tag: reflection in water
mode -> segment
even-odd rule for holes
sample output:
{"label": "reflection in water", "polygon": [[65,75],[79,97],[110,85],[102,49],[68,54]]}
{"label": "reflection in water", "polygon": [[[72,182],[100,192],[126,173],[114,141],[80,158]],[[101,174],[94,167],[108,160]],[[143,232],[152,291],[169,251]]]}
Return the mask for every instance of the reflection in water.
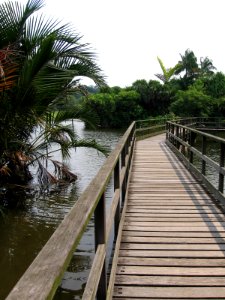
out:
{"label": "reflection in water", "polygon": [[[68,163],[72,171],[78,175],[78,180],[67,186],[59,186],[40,194],[36,188],[37,191],[31,194],[27,193],[24,206],[6,212],[5,219],[0,218],[0,280],[1,284],[0,289],[0,300],[4,299],[49,238],[57,226],[67,213],[98,171],[105,159],[105,156],[93,149],[82,148],[78,148],[71,152],[71,158]],[[93,222],[90,222],[67,271],[65,274],[55,299],[79,299],[86,281],[88,273],[93,256]],[[95,139],[100,143],[106,145],[109,149],[113,149],[122,133],[114,131],[95,131],[85,130],[82,122],[74,122],[75,130],[80,138],[86,138]],[[106,193],[111,193],[109,189]]]}

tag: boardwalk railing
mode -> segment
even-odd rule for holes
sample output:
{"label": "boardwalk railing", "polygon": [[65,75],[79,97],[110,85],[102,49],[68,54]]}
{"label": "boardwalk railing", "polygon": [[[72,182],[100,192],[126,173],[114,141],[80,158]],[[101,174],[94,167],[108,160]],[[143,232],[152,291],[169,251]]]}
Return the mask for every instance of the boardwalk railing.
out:
{"label": "boardwalk railing", "polygon": [[[191,172],[195,174],[207,187],[214,195],[218,201],[224,204],[224,182],[225,170],[224,166],[225,160],[225,139],[201,131],[194,128],[194,127],[198,128],[203,126],[204,130],[207,126],[216,128],[220,128],[224,126],[224,124],[221,120],[196,118],[176,121],[168,121],[166,127],[166,141],[169,146],[183,162]],[[209,153],[209,143],[213,143],[214,151],[217,151],[218,159],[213,158]],[[213,181],[209,179],[207,171],[213,168],[213,174],[217,174],[218,178]],[[217,186],[215,186],[215,180],[217,182]]]}
{"label": "boardwalk railing", "polygon": [[[135,122],[133,122],[120,140],[115,149],[107,159],[96,176],[78,200],[59,226],[36,258],[21,278],[8,296],[7,300],[18,299],[28,300],[52,299],[58,287],[75,250],[84,231],[93,214],[95,217],[95,247],[96,251],[93,264],[83,297],[83,299],[95,299],[96,293],[99,300],[106,298],[107,279],[106,268],[106,250],[110,234],[114,225],[114,234],[116,239],[119,224],[121,207],[125,197],[127,186],[127,181],[130,168],[135,140]],[[111,177],[114,177],[114,192],[110,212],[106,219],[105,210],[105,192]]]}
{"label": "boardwalk railing", "polygon": [[172,118],[166,117],[161,117],[159,118],[153,118],[142,120],[140,120],[136,121],[136,139],[139,140],[147,138],[155,135],[161,133],[165,132],[166,126],[166,122]]}

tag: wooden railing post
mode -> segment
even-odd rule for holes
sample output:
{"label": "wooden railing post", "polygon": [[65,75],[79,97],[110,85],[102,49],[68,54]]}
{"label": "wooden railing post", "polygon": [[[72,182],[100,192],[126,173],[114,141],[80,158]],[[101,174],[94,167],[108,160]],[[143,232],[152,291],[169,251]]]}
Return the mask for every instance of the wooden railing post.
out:
{"label": "wooden railing post", "polygon": [[169,124],[170,123],[166,122],[166,140],[168,140],[169,136]]}
{"label": "wooden railing post", "polygon": [[[206,153],[206,146],[207,148],[206,137],[204,136],[202,136],[202,154],[205,155]],[[201,172],[205,177],[206,171],[206,164],[205,160],[202,159],[202,163]]]}
{"label": "wooden railing post", "polygon": [[[220,146],[220,167],[224,167],[225,153],[225,144],[223,143],[221,143]],[[219,190],[222,194],[224,190],[224,175],[221,173],[219,173]]]}
{"label": "wooden railing post", "polygon": [[[115,191],[115,190],[120,188],[120,160],[118,160],[114,169],[114,193]],[[114,221],[114,236],[116,237],[118,233],[119,224],[120,220],[120,211],[121,207],[120,203],[120,199],[119,198],[118,204],[116,210]]]}
{"label": "wooden railing post", "polygon": [[[186,132],[184,127],[182,130],[182,140],[185,141],[186,136]],[[184,156],[185,154],[185,147],[183,144],[181,147],[181,152]]]}
{"label": "wooden railing post", "polygon": [[[179,125],[176,125],[176,136],[178,139],[179,135]],[[180,144],[178,140],[175,141],[176,147],[178,150],[179,148],[179,146]]]}
{"label": "wooden railing post", "polygon": [[[126,187],[126,176],[124,173],[124,177],[121,189],[121,204],[123,207],[124,199],[125,201]],[[125,145],[121,153],[121,168],[125,167],[126,153],[126,147]]]}
{"label": "wooden railing post", "polygon": [[[194,132],[190,131],[190,141],[189,142],[190,146],[194,147],[192,146],[194,146],[195,138],[196,138],[196,134]],[[189,160],[192,165],[193,163],[193,153],[190,149],[189,158]]]}
{"label": "wooden railing post", "polygon": [[[174,134],[174,124],[171,124],[171,133]],[[175,140],[173,136],[171,141],[174,146],[174,142]]]}
{"label": "wooden railing post", "polygon": [[[105,244],[106,227],[105,208],[105,194],[104,191],[99,201],[95,210],[94,217],[95,215],[95,251],[96,251],[99,244]],[[106,299],[107,289],[107,277],[106,266],[106,262],[104,262],[98,288],[97,295],[97,300]]]}

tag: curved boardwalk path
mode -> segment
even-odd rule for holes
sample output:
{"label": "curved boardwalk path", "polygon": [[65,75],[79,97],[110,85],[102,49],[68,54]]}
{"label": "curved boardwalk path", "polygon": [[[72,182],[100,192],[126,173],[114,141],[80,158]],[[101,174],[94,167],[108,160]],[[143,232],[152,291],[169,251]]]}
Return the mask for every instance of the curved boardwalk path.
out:
{"label": "curved boardwalk path", "polygon": [[195,180],[164,143],[165,135],[160,135],[156,137],[137,142],[130,181],[126,211],[122,230],[122,234],[116,271],[113,299],[218,299],[225,299],[225,218],[223,213],[203,186]]}

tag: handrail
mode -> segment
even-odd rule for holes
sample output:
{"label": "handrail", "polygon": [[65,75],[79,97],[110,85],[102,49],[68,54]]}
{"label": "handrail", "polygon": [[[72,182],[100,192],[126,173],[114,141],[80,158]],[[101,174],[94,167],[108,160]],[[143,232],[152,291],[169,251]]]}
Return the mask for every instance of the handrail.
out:
{"label": "handrail", "polygon": [[[119,224],[121,209],[126,193],[127,187],[127,183],[132,157],[135,140],[135,122],[133,122],[120,140],[115,149],[106,160],[96,176],[89,185],[69,212],[48,241],[30,266],[15,286],[6,299],[11,300],[19,299],[28,300],[52,299],[58,287],[81,237],[94,212],[95,218],[95,245],[96,251],[93,265],[96,270],[92,269],[83,297],[83,299],[95,299],[96,293],[98,299],[105,299],[107,286],[106,261],[105,263],[107,245],[113,224],[115,228],[114,233],[116,239]],[[105,191],[112,175],[114,176],[114,193],[112,203],[112,208],[106,223],[105,206]]]}
{"label": "handrail", "polygon": [[[196,176],[208,187],[209,191],[213,193],[216,199],[225,205],[224,191],[225,161],[225,139],[212,135],[189,126],[180,124],[181,122],[174,122],[168,121],[166,127],[166,142],[168,145],[190,170]],[[212,158],[207,155],[207,143],[209,140],[214,141],[218,146],[220,150],[219,157],[219,163]],[[206,173],[206,169],[208,166],[212,167],[218,175],[218,187],[216,188],[214,184],[207,178]],[[200,171],[194,162],[195,158],[199,159],[201,163]],[[195,125],[203,121],[199,121],[197,117],[195,120]],[[196,147],[196,140],[200,143],[197,149]],[[215,120],[215,125],[222,120]],[[209,122],[205,122],[206,125]]]}

